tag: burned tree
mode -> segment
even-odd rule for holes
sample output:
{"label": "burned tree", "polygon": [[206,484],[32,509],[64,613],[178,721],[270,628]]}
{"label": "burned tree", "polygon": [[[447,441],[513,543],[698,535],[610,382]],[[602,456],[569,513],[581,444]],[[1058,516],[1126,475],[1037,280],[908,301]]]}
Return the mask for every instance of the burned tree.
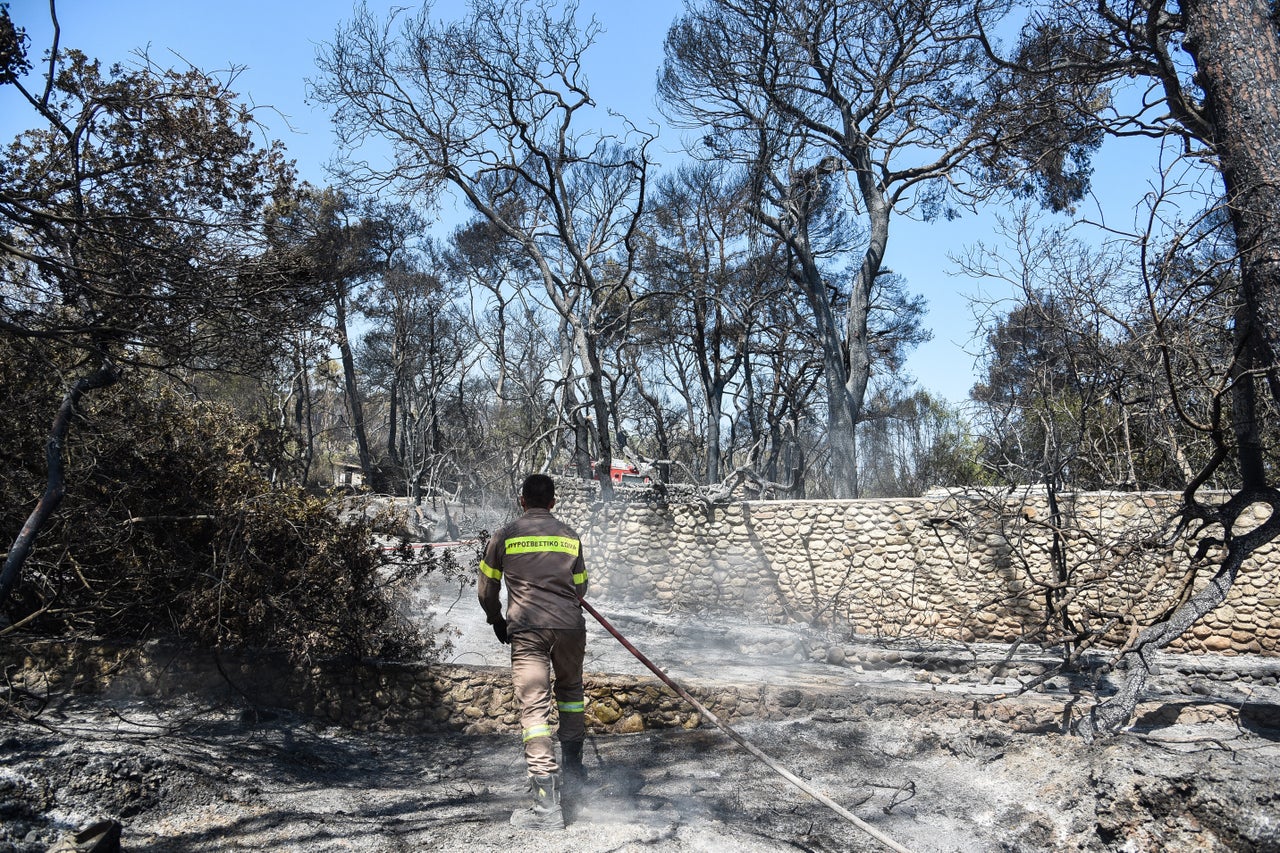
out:
{"label": "burned tree", "polygon": [[[586,85],[584,60],[598,30],[594,22],[580,27],[572,7],[558,13],[550,3],[523,4],[506,0],[476,0],[467,19],[445,24],[430,19],[430,5],[414,15],[395,14],[380,22],[363,8],[321,49],[318,61],[324,76],[313,86],[317,97],[333,107],[341,141],[352,150],[370,138],[389,142],[394,157],[384,166],[367,161],[353,167],[353,178],[432,200],[445,191],[456,191],[482,216],[528,255],[566,331],[562,339],[565,356],[576,356],[577,370],[565,380],[561,414],[567,423],[589,431],[595,458],[607,467],[611,454],[611,402],[607,396],[599,343],[628,313],[614,310],[629,297],[648,166],[647,146],[653,137],[623,121],[616,134],[584,126],[594,105]],[[586,397],[586,413],[579,404],[580,393]]]}
{"label": "burned tree", "polygon": [[[1185,235],[1199,240],[1205,229],[1189,229],[1171,245],[1161,246],[1162,234],[1148,230],[1134,236],[1145,258],[1136,283],[1150,298],[1149,318],[1158,341],[1159,369],[1178,420],[1210,442],[1211,452],[1196,464],[1184,483],[1176,530],[1198,539],[1202,571],[1214,566],[1212,577],[1187,589],[1189,593],[1134,638],[1118,662],[1126,675],[1119,695],[1097,706],[1076,728],[1086,738],[1115,732],[1131,717],[1146,680],[1148,652],[1166,646],[1221,603],[1252,554],[1280,534],[1280,490],[1275,485],[1274,442],[1264,431],[1264,394],[1280,398],[1280,222],[1280,120],[1272,107],[1280,85],[1280,43],[1272,6],[1263,0],[1229,0],[1219,3],[1068,2],[1033,8],[1013,54],[1002,58],[989,43],[988,54],[1009,76],[1001,106],[1003,127],[1036,128],[1040,133],[1021,137],[1028,144],[1005,146],[998,164],[1030,164],[1040,173],[1040,188],[1062,184],[1064,159],[1051,154],[1050,143],[1071,131],[1176,139],[1181,156],[1214,169],[1222,180],[1220,198],[1203,200],[1232,249],[1193,277],[1194,283],[1223,293],[1232,310],[1222,323],[1231,341],[1230,356],[1199,401],[1186,393],[1179,367],[1184,352],[1156,295],[1176,282],[1172,260],[1186,255]],[[1219,501],[1204,492],[1209,483],[1232,481],[1230,497]],[[1267,507],[1267,520],[1257,524],[1254,509]]]}
{"label": "burned tree", "polygon": [[[809,0],[790,4],[773,0],[706,0],[693,5],[668,33],[658,90],[673,118],[703,134],[704,156],[743,164],[751,177],[750,207],[760,226],[785,245],[792,259],[789,271],[795,288],[809,304],[817,326],[828,407],[827,432],[834,495],[845,498],[858,495],[856,428],[863,415],[874,355],[868,329],[873,287],[885,264],[892,215],[952,216],[973,203],[976,185],[965,179],[972,155],[987,144],[974,117],[992,67],[972,40],[971,5],[962,2],[902,3],[859,0]],[[847,283],[830,275],[832,259],[854,258]]]}
{"label": "burned tree", "polygon": [[[742,206],[744,188],[741,179],[719,163],[684,166],[658,182],[651,207],[646,237],[645,272],[652,296],[644,315],[651,333],[648,342],[656,357],[667,362],[668,382],[678,387],[691,417],[701,412],[701,423],[692,424],[691,432],[702,436],[704,481],[717,484],[722,479],[724,456],[722,428],[727,402],[750,357],[753,319],[772,300],[778,298],[782,284],[751,239],[751,224]],[[675,343],[675,347],[653,347],[658,339]]]}
{"label": "burned tree", "polygon": [[42,88],[27,88],[26,37],[0,9],[1,85],[30,111],[34,126],[5,149],[0,176],[0,253],[0,328],[9,336],[42,342],[70,383],[47,439],[48,476],[43,494],[9,551],[0,578],[0,603],[9,597],[38,534],[63,496],[63,444],[85,395],[117,383],[129,371],[241,367],[264,363],[281,329],[289,327],[306,302],[281,267],[290,261],[252,249],[266,203],[291,186],[292,175],[279,148],[257,146],[253,113],[236,101],[233,72],[219,75],[161,68],[141,54],[131,63],[106,69],[80,52],[52,47]]}

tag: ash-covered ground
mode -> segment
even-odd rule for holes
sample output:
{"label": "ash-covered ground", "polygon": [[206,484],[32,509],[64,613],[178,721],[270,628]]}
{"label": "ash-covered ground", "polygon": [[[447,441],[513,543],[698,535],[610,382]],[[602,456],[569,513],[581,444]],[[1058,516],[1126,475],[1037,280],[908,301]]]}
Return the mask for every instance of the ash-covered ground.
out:
{"label": "ash-covered ground", "polygon": [[[507,818],[526,798],[517,734],[469,736],[359,733],[316,724],[287,713],[258,714],[239,707],[203,705],[199,697],[164,706],[129,700],[62,697],[30,723],[7,718],[0,726],[0,853],[45,851],[68,831],[101,817],[119,820],[128,851],[380,851],[461,849],[477,851],[859,851],[885,848],[751,756],[713,727],[592,737],[586,751],[591,780],[582,792],[566,797],[567,830],[549,836],[512,829]],[[1280,851],[1280,731],[1265,723],[1279,702],[1274,676],[1249,672],[1267,662],[1198,659],[1191,671],[1171,661],[1156,680],[1147,712],[1132,730],[1093,747],[1031,720],[1049,720],[1077,688],[1062,678],[1042,692],[1009,698],[1017,673],[1035,672],[1044,655],[1025,655],[1021,667],[999,667],[1000,648],[968,649],[868,640],[840,642],[799,628],[691,618],[599,605],[621,631],[683,684],[705,686],[753,679],[850,689],[865,684],[878,698],[783,721],[734,721],[733,727],[770,756],[907,849],[919,851]],[[450,662],[501,665],[504,653],[477,615],[470,588],[425,589],[421,605],[454,633]],[[591,625],[588,671],[647,673],[599,627]],[[1026,705],[1028,714],[956,713],[958,699],[977,707]]]}

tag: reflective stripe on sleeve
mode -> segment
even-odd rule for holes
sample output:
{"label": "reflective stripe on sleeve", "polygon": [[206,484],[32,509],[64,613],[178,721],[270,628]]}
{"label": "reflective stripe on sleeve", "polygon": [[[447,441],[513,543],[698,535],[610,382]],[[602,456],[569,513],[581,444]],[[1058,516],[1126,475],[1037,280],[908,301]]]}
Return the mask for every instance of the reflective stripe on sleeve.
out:
{"label": "reflective stripe on sleeve", "polygon": [[581,585],[587,582],[587,574],[584,570],[583,572],[574,574],[572,580],[575,585]]}
{"label": "reflective stripe on sleeve", "polygon": [[575,702],[557,702],[557,707],[558,711],[568,713],[585,713],[585,701],[577,701]]}
{"label": "reflective stripe on sleeve", "polygon": [[507,539],[505,543],[505,553],[509,555],[514,554],[520,554],[546,552],[562,553],[577,557],[580,552],[581,545],[579,540],[570,537],[550,536],[526,536]]}
{"label": "reflective stripe on sleeve", "polygon": [[490,566],[482,559],[479,566],[480,572],[491,579],[499,582],[502,578],[502,572]]}
{"label": "reflective stripe on sleeve", "polygon": [[532,739],[542,737],[551,737],[551,732],[550,725],[539,725],[523,730],[523,741],[527,742]]}

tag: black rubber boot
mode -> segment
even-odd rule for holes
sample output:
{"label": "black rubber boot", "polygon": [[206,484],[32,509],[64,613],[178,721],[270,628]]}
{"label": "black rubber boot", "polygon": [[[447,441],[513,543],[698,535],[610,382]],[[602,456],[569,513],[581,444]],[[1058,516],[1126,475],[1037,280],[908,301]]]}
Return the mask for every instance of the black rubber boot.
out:
{"label": "black rubber boot", "polygon": [[511,817],[510,824],[518,828],[549,831],[564,830],[563,814],[560,802],[560,781],[559,772],[543,776],[531,776],[529,780],[529,789],[532,794],[532,804],[527,808],[515,810]]}
{"label": "black rubber boot", "polygon": [[566,783],[580,785],[586,782],[588,777],[587,771],[583,764],[583,741],[561,741],[562,755],[561,769]]}

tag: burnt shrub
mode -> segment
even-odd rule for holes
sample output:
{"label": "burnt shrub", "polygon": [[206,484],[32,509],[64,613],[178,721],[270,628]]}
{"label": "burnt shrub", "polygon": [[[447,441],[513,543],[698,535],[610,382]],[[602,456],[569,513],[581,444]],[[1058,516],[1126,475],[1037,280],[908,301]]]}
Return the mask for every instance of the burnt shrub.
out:
{"label": "burnt shrub", "polygon": [[[6,616],[25,631],[130,640],[164,637],[202,646],[285,649],[296,656],[340,654],[396,658],[420,657],[433,644],[400,609],[405,587],[423,572],[435,568],[429,551],[422,557],[374,538],[375,520],[347,510],[346,499],[310,493],[287,483],[285,437],[271,427],[239,417],[229,406],[194,400],[181,387],[160,377],[132,377],[110,389],[86,397],[66,447],[66,495],[27,562]],[[0,534],[11,543],[45,484],[43,439],[62,393],[58,372],[48,364],[0,358],[0,402],[22,415],[0,421],[0,460],[9,475],[0,479]]]}

